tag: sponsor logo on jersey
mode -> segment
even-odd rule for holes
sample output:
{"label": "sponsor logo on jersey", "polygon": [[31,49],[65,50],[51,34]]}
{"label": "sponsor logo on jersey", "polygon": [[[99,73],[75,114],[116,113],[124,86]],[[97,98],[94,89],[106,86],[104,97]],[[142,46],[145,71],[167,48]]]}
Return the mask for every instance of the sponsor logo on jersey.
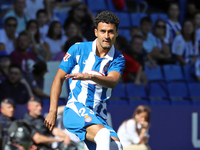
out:
{"label": "sponsor logo on jersey", "polygon": [[66,53],[63,59],[64,61],[68,61],[68,59],[71,55],[68,53]]}

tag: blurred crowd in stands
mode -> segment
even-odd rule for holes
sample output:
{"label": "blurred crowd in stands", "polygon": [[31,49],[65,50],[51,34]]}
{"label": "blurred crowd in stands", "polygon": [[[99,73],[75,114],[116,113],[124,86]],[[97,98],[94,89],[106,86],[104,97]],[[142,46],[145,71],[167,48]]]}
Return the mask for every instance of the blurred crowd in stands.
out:
{"label": "blurred crowd in stands", "polygon": [[[180,10],[182,7],[179,1],[175,0],[167,1],[146,1],[142,0],[138,1],[130,0],[98,0],[97,4],[92,6],[92,0],[6,0],[0,2],[0,100],[4,100],[8,98],[13,100],[15,104],[27,104],[32,96],[42,99],[49,99],[51,96],[44,92],[44,75],[48,72],[47,63],[51,61],[61,61],[70,46],[77,42],[83,42],[95,40],[94,31],[94,24],[93,20],[95,15],[101,10],[101,6],[105,3],[106,7],[111,5],[116,9],[110,10],[118,15],[122,24],[130,21],[129,27],[125,27],[119,26],[119,35],[116,40],[115,48],[124,54],[126,64],[124,72],[122,76],[121,83],[132,83],[138,86],[142,84],[148,85],[148,78],[145,71],[145,65],[150,69],[165,65],[169,65],[190,66],[192,75],[196,82],[200,82],[200,55],[199,51],[200,35],[200,9],[197,7],[198,1],[183,1],[187,3],[184,15]],[[144,3],[148,6],[145,12],[138,12],[139,5]],[[128,20],[120,19],[120,13],[129,15]],[[156,20],[151,17],[151,13],[155,13],[159,16]],[[139,17],[134,20],[130,17],[133,14],[137,14]],[[138,24],[133,24],[130,22],[138,22]],[[136,9],[130,9],[133,5]],[[102,8],[102,10],[110,8],[110,7]],[[158,11],[149,12],[153,9]]]}

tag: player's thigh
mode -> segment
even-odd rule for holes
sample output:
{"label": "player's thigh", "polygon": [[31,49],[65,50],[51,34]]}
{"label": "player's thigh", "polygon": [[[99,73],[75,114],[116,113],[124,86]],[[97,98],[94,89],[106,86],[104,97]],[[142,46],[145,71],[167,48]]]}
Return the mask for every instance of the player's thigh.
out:
{"label": "player's thigh", "polygon": [[87,126],[86,129],[86,137],[89,141],[93,141],[94,143],[94,138],[97,133],[100,129],[105,128],[104,125],[100,124],[92,124],[94,125]]}
{"label": "player's thigh", "polygon": [[81,141],[85,140],[86,131],[86,127],[87,127],[94,124],[103,124],[99,120],[96,115],[92,110],[88,108],[84,105],[80,103],[75,103],[77,102],[73,103],[69,106],[64,109],[63,116],[63,123],[66,129],[71,132],[77,135]]}

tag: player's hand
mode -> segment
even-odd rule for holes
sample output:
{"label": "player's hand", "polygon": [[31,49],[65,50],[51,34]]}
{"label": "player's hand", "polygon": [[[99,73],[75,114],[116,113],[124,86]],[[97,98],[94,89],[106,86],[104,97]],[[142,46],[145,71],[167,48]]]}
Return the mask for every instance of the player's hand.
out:
{"label": "player's hand", "polygon": [[51,132],[55,124],[56,120],[56,118],[57,114],[53,112],[49,112],[44,122],[46,123],[46,127],[48,127]]}
{"label": "player's hand", "polygon": [[67,79],[73,78],[71,79],[73,80],[87,80],[91,79],[91,75],[89,74],[79,73],[76,73],[72,74],[68,74],[64,77]]}

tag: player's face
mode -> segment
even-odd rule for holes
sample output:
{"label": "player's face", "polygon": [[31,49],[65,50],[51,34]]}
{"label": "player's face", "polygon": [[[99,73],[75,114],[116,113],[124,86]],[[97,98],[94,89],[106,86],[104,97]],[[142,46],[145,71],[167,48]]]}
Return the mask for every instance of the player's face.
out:
{"label": "player's face", "polygon": [[109,24],[101,22],[100,22],[97,27],[97,29],[95,29],[95,35],[97,38],[97,47],[98,49],[109,50],[111,48],[115,41],[117,36],[118,36],[118,31],[115,26],[115,24]]}
{"label": "player's face", "polygon": [[1,110],[2,114],[3,114],[8,117],[10,118],[13,117],[14,113],[14,106],[11,104],[3,104],[1,108]]}

